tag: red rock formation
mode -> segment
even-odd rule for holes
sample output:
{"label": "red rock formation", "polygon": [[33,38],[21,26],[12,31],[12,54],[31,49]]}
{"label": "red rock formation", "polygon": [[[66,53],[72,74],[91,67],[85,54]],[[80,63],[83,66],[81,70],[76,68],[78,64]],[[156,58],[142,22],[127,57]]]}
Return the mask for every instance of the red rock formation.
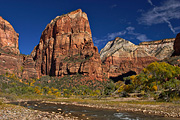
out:
{"label": "red rock formation", "polygon": [[21,68],[22,74],[22,78],[25,79],[38,78],[38,75],[35,68],[35,63],[32,57],[30,56],[23,56],[23,62],[24,60],[23,65]]}
{"label": "red rock formation", "polygon": [[5,20],[1,17],[0,18],[0,48],[1,46],[0,53],[0,75],[8,73],[9,74],[14,74],[19,77],[22,77],[23,79],[36,78],[37,78],[37,73],[34,67],[35,67],[35,63],[31,57],[23,56],[19,54],[18,41],[19,34],[17,34],[12,26],[9,22]]}
{"label": "red rock formation", "polygon": [[19,45],[18,44],[19,34],[15,32],[14,28],[12,26],[9,22],[5,20],[0,16],[0,48],[5,51],[7,52],[16,53],[14,54],[18,54],[20,53],[19,51],[19,47],[18,49]]}
{"label": "red rock formation", "polygon": [[22,65],[22,61],[23,62],[20,56],[16,54],[19,54],[18,43],[18,36],[19,36],[15,31],[11,24],[8,21],[4,20],[0,15],[0,74],[4,74],[8,73],[13,74],[13,73],[19,76],[21,76],[21,73],[20,69]]}
{"label": "red rock formation", "polygon": [[136,45],[132,43],[129,41],[117,37],[114,41],[111,41],[107,43],[105,47],[101,50],[100,55],[101,53],[101,59],[103,63],[103,72],[107,74],[109,78],[110,77],[117,78],[117,79],[121,77],[118,77],[131,71],[132,74],[138,73],[137,74],[141,72],[143,68],[144,68],[149,64],[155,61],[164,59],[166,57],[170,57],[173,52],[173,47],[174,39],[166,39],[157,41],[149,42],[144,42],[139,44],[141,45]]}
{"label": "red rock formation", "polygon": [[175,40],[174,45],[174,50],[175,50],[174,54],[175,56],[179,56],[180,54],[180,33],[178,33]]}
{"label": "red rock formation", "polygon": [[77,10],[69,13],[65,15],[59,16],[58,16],[47,25],[45,29],[42,33],[41,38],[39,43],[34,49],[31,54],[31,55],[36,63],[35,62],[35,67],[37,71],[39,76],[44,75],[59,76],[68,75],[72,75],[78,73],[91,76],[94,76],[94,78],[100,78],[102,73],[101,62],[97,47],[93,45],[91,32],[88,19],[86,13],[85,13],[81,11],[83,10],[79,9]]}
{"label": "red rock formation", "polygon": [[0,53],[0,75],[8,73],[9,74],[14,74],[20,77],[22,72],[21,70],[22,64],[23,62],[22,57],[21,57],[17,55],[8,53],[8,54],[3,52],[2,50]]}

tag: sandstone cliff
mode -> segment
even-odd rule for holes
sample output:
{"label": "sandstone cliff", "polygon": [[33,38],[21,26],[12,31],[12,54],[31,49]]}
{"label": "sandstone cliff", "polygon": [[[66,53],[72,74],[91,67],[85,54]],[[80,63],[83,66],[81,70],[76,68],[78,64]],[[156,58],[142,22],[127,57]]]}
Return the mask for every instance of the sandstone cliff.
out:
{"label": "sandstone cliff", "polygon": [[[110,78],[116,78],[125,74],[134,74],[138,73],[145,67],[150,63],[159,60],[161,60],[170,56],[174,51],[175,56],[180,54],[179,45],[179,38],[180,34],[177,35],[176,39],[166,39],[157,41],[147,42],[143,42],[138,45],[133,44],[129,41],[117,37],[115,40],[108,42],[106,46],[102,49],[99,56],[97,47],[94,46],[91,33],[89,22],[86,13],[81,11],[83,10],[79,9],[64,15],[58,16],[50,22],[42,33],[39,44],[35,47],[30,56],[24,56],[19,54],[18,41],[18,35],[10,24],[0,16],[0,47],[1,45],[0,54],[0,74],[13,73],[25,79],[33,78],[37,78],[44,75],[57,76],[72,75],[77,74],[82,74],[92,78],[93,79],[101,79],[104,72]],[[178,59],[174,61],[179,61],[179,57]],[[103,64],[100,63],[102,59]],[[174,44],[175,53],[173,48]]]}
{"label": "sandstone cliff", "polygon": [[174,51],[173,45],[174,47],[175,38],[169,38],[171,39],[166,39],[154,41],[147,42],[143,42],[139,44],[139,47],[143,47],[147,52],[149,54],[152,56],[153,56],[159,59],[160,60],[164,59],[165,58],[170,57]]}
{"label": "sandstone cliff", "polygon": [[170,56],[173,52],[173,48],[174,40],[176,39],[166,39],[157,41],[147,42],[143,42],[138,45],[136,45],[124,39],[117,37],[115,40],[108,42],[105,47],[101,50],[100,55],[101,59],[103,63],[103,72],[109,74],[107,75],[111,78],[115,78],[127,73],[131,74],[135,74],[138,73],[145,67],[152,62],[163,59]]}
{"label": "sandstone cliff", "polygon": [[0,48],[5,51],[8,52],[15,53],[13,54],[17,54],[21,53],[19,51],[18,38],[19,40],[19,34],[17,33],[16,32],[12,26],[9,22],[5,20],[0,16]]}
{"label": "sandstone cliff", "polygon": [[77,73],[95,77],[96,78],[100,78],[102,74],[101,62],[97,47],[96,48],[93,44],[92,37],[89,23],[86,12],[85,13],[81,11],[83,10],[79,9],[77,10],[61,16],[58,16],[47,25],[45,29],[42,33],[39,44],[35,47],[31,54],[32,57],[35,62],[35,68],[38,72],[38,76],[46,75],[57,76],[70,75],[77,74]]}
{"label": "sandstone cliff", "polygon": [[15,32],[14,28],[12,26],[9,22],[5,20],[0,16],[0,45],[1,49],[0,50],[0,75],[8,73],[9,74],[14,74],[19,77],[21,77],[25,79],[33,78],[37,78],[37,73],[35,69],[33,68],[35,67],[33,59],[30,58],[33,58],[29,56],[29,57],[24,55],[20,55],[18,42],[19,34]]}
{"label": "sandstone cliff", "polygon": [[13,74],[13,73],[19,76],[21,75],[20,70],[22,62],[22,59],[16,54],[19,54],[20,53],[18,47],[18,41],[19,35],[15,31],[11,24],[8,21],[4,20],[0,15],[0,74],[4,74],[9,73]]}

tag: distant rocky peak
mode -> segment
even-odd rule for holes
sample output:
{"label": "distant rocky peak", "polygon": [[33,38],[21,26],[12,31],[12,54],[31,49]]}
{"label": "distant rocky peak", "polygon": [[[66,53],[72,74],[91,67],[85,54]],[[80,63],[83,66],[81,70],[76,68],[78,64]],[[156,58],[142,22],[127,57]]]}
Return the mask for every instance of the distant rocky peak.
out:
{"label": "distant rocky peak", "polygon": [[72,19],[79,17],[82,17],[86,19],[87,21],[88,19],[87,15],[84,11],[83,13],[81,9],[77,9],[77,10],[70,12],[66,14],[60,15],[62,16],[57,16],[55,19],[51,20],[50,24],[54,24],[58,19],[62,19],[63,17],[67,17],[67,16]]}
{"label": "distant rocky peak", "polygon": [[[141,72],[144,67],[155,61],[161,60],[163,59],[171,56],[174,50],[173,51],[174,38],[170,39],[166,39],[154,41],[143,42],[138,45],[136,45],[122,38],[117,37],[115,40],[111,41],[108,42],[105,47],[101,50],[100,55],[101,61],[103,62],[102,66],[103,68],[103,72],[108,74],[109,78],[116,80],[122,79],[122,76],[131,75],[133,74],[129,74],[129,72],[131,73],[132,72],[137,74]],[[178,48],[178,44],[176,44],[176,49],[180,48],[180,45]],[[176,37],[176,41],[178,41],[178,37]]]}
{"label": "distant rocky peak", "polygon": [[108,57],[115,53],[117,51],[121,49],[124,51],[134,51],[137,47],[136,45],[131,42],[119,37],[116,37],[115,40],[111,41],[110,40],[102,50],[101,48],[100,55],[102,61],[103,61]]}
{"label": "distant rocky peak", "polygon": [[87,21],[88,19],[87,15],[84,11],[83,13],[81,9],[79,9],[74,11],[73,11],[67,14],[69,17],[73,19],[77,17],[82,17],[86,19]]}
{"label": "distant rocky peak", "polygon": [[175,38],[167,38],[169,39],[165,39],[152,41],[142,42],[138,44],[140,45],[154,45],[167,43],[171,43],[175,41]]}

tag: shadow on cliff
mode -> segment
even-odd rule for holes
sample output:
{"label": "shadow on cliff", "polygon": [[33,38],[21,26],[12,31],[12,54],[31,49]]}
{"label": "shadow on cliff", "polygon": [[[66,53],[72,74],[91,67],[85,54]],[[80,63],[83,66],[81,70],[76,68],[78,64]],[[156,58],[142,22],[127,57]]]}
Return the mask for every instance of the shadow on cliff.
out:
{"label": "shadow on cliff", "polygon": [[110,80],[111,78],[114,82],[123,81],[123,78],[126,77],[134,75],[136,75],[136,72],[134,71],[130,71],[128,72],[123,74],[116,77],[110,77]]}

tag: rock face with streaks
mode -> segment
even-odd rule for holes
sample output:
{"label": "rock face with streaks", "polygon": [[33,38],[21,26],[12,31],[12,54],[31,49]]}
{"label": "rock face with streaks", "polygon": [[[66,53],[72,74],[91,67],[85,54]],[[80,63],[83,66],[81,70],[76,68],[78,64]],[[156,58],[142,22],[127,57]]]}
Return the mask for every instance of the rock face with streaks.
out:
{"label": "rock face with streaks", "polygon": [[30,56],[23,56],[23,63],[21,68],[22,74],[22,78],[25,79],[34,79],[38,78],[38,76],[37,72],[35,68],[35,63],[32,57]]}
{"label": "rock face with streaks", "polygon": [[129,75],[138,73],[145,67],[152,62],[163,59],[170,56],[173,52],[173,48],[174,40],[176,39],[167,39],[156,41],[147,42],[143,42],[138,45],[136,45],[124,39],[117,37],[115,40],[108,42],[105,47],[101,50],[100,55],[101,59],[103,63],[102,67],[104,73],[107,73],[110,78],[117,78],[122,75],[125,74]]}
{"label": "rock face with streaks", "polygon": [[21,53],[19,51],[18,38],[19,40],[19,34],[17,33],[16,32],[12,26],[9,22],[5,20],[0,16],[0,48],[5,51],[8,52],[15,53],[13,54],[17,54]]}
{"label": "rock face with streaks", "polygon": [[34,65],[35,63],[32,58],[33,57],[21,55],[20,54],[18,42],[19,34],[15,32],[14,28],[12,26],[9,22],[5,20],[1,17],[0,18],[0,45],[1,49],[0,50],[0,75],[5,74],[14,74],[19,77],[25,78],[26,79],[33,78],[37,78],[37,73],[35,69],[34,70],[35,65]]}
{"label": "rock face with streaks", "polygon": [[10,53],[9,52],[7,53],[1,50],[0,53],[0,75],[5,74],[14,74],[20,77],[21,75],[21,69],[23,61],[22,57],[21,56]]}
{"label": "rock face with streaks", "polygon": [[9,73],[14,74],[21,77],[25,79],[34,78],[39,78],[40,76],[47,75],[61,77],[65,75],[70,75],[81,74],[89,77],[92,79],[98,79],[102,80],[104,74],[111,78],[117,78],[121,76],[129,75],[138,73],[145,67],[152,62],[169,58],[173,52],[175,56],[180,55],[180,32],[175,39],[166,39],[155,41],[147,42],[143,42],[138,45],[136,45],[124,39],[117,37],[114,41],[109,41],[99,54],[97,47],[94,46],[92,39],[91,31],[88,19],[87,14],[78,9],[78,10],[69,13],[61,16],[58,16],[50,22],[42,33],[39,44],[35,46],[30,56],[25,56],[20,54],[18,46],[18,36],[19,36],[9,22],[0,17],[0,74],[4,74]]}
{"label": "rock face with streaks", "polygon": [[98,52],[98,49],[93,44],[91,32],[89,23],[86,12],[85,13],[81,11],[83,10],[79,9],[77,10],[61,16],[58,16],[50,22],[42,33],[39,44],[35,47],[31,54],[32,57],[35,62],[35,68],[38,72],[38,76],[46,75],[57,76],[72,75],[77,73],[92,76],[95,78],[99,78],[102,76],[102,72],[100,56]]}
{"label": "rock face with streaks", "polygon": [[19,76],[21,76],[21,72],[20,69],[23,61],[19,55],[20,51],[19,53],[18,42],[19,34],[17,33],[16,32],[12,26],[9,22],[5,20],[0,16],[0,74],[4,74],[9,73],[13,74],[13,73]]}
{"label": "rock face with streaks", "polygon": [[171,38],[169,39],[158,40],[156,41],[144,42],[140,43],[139,46],[144,48],[147,52],[149,54],[152,56],[153,56],[159,59],[160,60],[164,59],[165,58],[169,57],[173,54],[174,50],[173,45],[174,47],[175,38]]}

